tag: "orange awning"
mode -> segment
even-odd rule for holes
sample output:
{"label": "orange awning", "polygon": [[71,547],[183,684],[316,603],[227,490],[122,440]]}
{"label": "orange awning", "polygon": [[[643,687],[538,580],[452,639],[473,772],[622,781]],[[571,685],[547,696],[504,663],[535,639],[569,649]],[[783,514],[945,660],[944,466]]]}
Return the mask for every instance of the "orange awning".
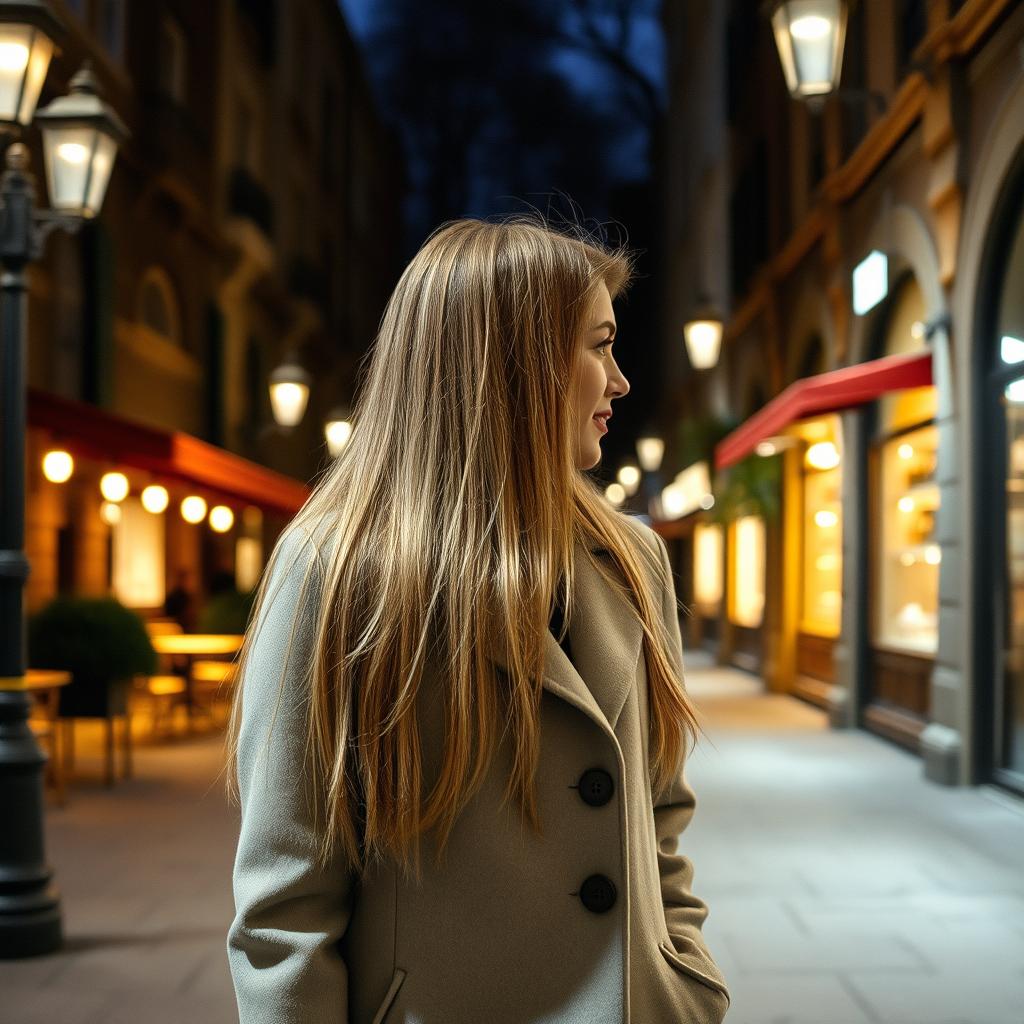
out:
{"label": "orange awning", "polygon": [[72,400],[29,387],[27,413],[28,426],[47,430],[74,455],[99,460],[108,460],[221,492],[225,497],[287,515],[295,515],[311,491],[306,484],[179,431],[168,432],[130,420],[93,405]]}
{"label": "orange awning", "polygon": [[791,422],[807,417],[850,408],[873,400],[887,392],[933,384],[931,350],[925,350],[888,356],[827,372],[796,381],[723,439],[715,448],[715,465],[719,470],[735,463],[755,449],[758,443],[776,434]]}

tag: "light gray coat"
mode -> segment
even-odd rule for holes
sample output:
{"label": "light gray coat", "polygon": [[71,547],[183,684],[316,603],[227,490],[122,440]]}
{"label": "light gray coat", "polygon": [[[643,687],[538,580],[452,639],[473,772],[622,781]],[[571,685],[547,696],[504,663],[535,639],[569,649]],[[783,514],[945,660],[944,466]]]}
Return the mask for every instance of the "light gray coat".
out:
{"label": "light gray coat", "polygon": [[[227,934],[227,951],[242,1024],[721,1024],[729,1004],[728,988],[701,935],[708,908],[691,890],[693,865],[676,847],[696,808],[694,794],[680,769],[668,791],[652,796],[647,770],[648,702],[641,627],[579,549],[569,638],[573,662],[548,632],[540,718],[541,746],[537,780],[542,837],[521,826],[516,808],[500,807],[511,751],[502,743],[485,783],[453,827],[445,863],[435,868],[432,841],[423,842],[423,885],[417,887],[388,865],[356,878],[337,865],[322,873],[313,865],[314,834],[303,810],[303,700],[289,677],[267,754],[259,757],[275,705],[281,662],[293,620],[297,620],[291,664],[307,656],[312,644],[312,607],[297,608],[298,586],[312,555],[293,532],[275,575],[261,626],[245,675],[238,766],[243,815],[233,874],[236,915]],[[623,516],[662,567],[656,583],[678,673],[682,674],[682,651],[674,584],[663,539],[636,518]],[[442,721],[439,701],[424,700],[421,727],[426,793],[441,764]],[[617,895],[609,910],[589,910],[580,894],[582,880],[597,873],[612,879]],[[584,770],[602,768],[612,777],[612,797],[600,807],[583,801],[578,783]]]}

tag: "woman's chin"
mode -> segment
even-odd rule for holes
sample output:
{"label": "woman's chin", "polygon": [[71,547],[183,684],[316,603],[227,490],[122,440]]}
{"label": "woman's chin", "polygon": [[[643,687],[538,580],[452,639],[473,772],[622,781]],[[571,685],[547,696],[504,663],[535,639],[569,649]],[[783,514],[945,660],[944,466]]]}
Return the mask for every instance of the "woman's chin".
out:
{"label": "woman's chin", "polygon": [[586,446],[582,453],[582,458],[579,467],[582,470],[589,470],[594,468],[600,463],[602,456],[602,452],[599,444],[596,442]]}

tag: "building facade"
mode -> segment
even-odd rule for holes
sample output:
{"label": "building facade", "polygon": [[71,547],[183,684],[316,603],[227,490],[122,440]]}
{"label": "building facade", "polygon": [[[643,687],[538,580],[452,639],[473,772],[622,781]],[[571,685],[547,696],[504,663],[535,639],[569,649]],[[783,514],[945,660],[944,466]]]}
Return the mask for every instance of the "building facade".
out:
{"label": "building facade", "polygon": [[[816,111],[789,97],[768,18],[746,2],[670,4],[667,23],[673,54],[672,127],[679,167],[668,225],[671,290],[666,299],[666,372],[678,383],[666,421],[700,417],[725,424],[706,456],[719,471],[716,497],[732,480],[776,480],[777,508],[749,503],[721,524],[708,509],[657,524],[672,539],[690,604],[689,641],[711,645],[720,660],[758,671],[772,690],[794,694],[826,708],[835,727],[864,727],[920,755],[928,778],[953,785],[992,782],[1024,793],[1024,580],[1020,572],[1024,345],[1024,4],[997,1],[883,0],[850,4],[839,92]],[[726,312],[722,355],[713,371],[692,371],[680,343],[682,326],[701,292]]]}
{"label": "building facade", "polygon": [[[328,461],[323,428],[330,411],[351,401],[356,364],[371,342],[388,293],[397,279],[403,175],[397,146],[377,118],[357,52],[337,5],[329,0],[229,0],[200,4],[171,0],[135,5],[122,0],[53,0],[51,7],[69,30],[40,102],[65,91],[69,77],[89,58],[105,97],[132,131],[119,155],[102,213],[75,235],[53,233],[30,279],[28,522],[26,544],[32,569],[26,591],[30,612],[59,592],[114,594],[145,614],[160,612],[166,592],[184,572],[201,600],[217,576],[230,573],[241,590],[254,584],[270,544],[304,499],[307,484]],[[268,386],[274,367],[295,361],[311,376],[308,407],[299,425],[283,431],[272,417]],[[178,506],[189,495],[232,510],[234,523],[225,531],[184,520]],[[127,475],[130,492],[113,515],[98,490],[101,476],[113,470]],[[42,459],[50,449],[66,449],[76,461],[72,478],[56,484],[43,473]],[[148,484],[170,492],[165,512],[149,512],[138,498]],[[38,136],[28,131],[40,201],[45,202]]]}

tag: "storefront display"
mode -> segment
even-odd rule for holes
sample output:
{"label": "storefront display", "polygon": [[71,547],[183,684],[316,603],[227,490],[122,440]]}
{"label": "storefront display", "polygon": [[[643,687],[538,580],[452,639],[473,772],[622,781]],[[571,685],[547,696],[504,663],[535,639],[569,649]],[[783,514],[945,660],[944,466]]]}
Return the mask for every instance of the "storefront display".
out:
{"label": "storefront display", "polygon": [[712,523],[698,523],[694,530],[694,567],[693,590],[697,613],[710,619],[720,614],[723,587],[722,570],[723,550],[722,526]]}
{"label": "storefront display", "polygon": [[735,625],[755,629],[761,626],[765,600],[765,526],[762,518],[755,516],[744,516],[730,523],[732,556],[729,601],[729,618]]}
{"label": "storefront display", "polygon": [[842,548],[841,461],[837,444],[839,424],[835,414],[795,425],[790,432],[802,438],[806,445],[802,462],[803,473],[801,587],[799,631],[812,636],[834,638],[840,634],[842,603]]}
{"label": "storefront display", "polygon": [[880,574],[874,629],[876,643],[891,649],[934,656],[938,642],[938,599],[941,552],[935,536],[936,513],[939,505],[939,487],[934,478],[939,434],[935,426],[928,426],[891,438],[881,447],[880,498],[881,551],[878,563]]}

